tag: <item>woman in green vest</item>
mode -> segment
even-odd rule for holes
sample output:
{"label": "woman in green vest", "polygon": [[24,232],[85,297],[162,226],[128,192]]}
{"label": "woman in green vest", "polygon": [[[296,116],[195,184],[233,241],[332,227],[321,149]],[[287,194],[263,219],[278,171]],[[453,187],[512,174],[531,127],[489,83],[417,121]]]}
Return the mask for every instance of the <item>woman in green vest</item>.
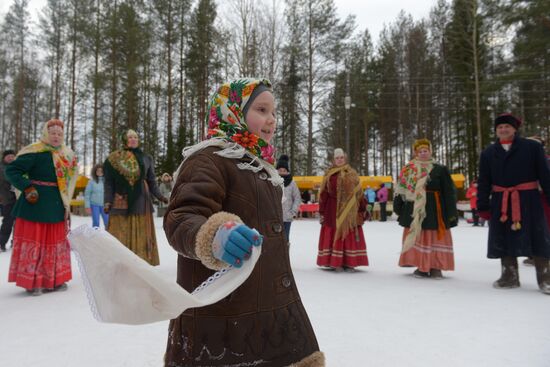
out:
{"label": "woman in green vest", "polygon": [[72,150],[63,144],[64,126],[63,122],[57,119],[52,119],[44,124],[42,135],[39,141],[25,147],[19,152],[16,159],[6,169],[5,174],[14,187],[21,191],[13,212],[16,218],[13,240],[13,249],[10,266],[8,280],[36,295],[41,295],[44,290],[66,290],[66,283],[72,278],[70,256],[70,247],[67,238],[70,203],[75,187],[77,175],[77,160]]}
{"label": "woman in green vest", "polygon": [[123,136],[123,149],[114,151],[109,155],[104,164],[105,177],[104,190],[104,211],[110,214],[108,226],[108,231],[137,255],[152,265],[160,265],[153,219],[153,208],[151,194],[164,203],[168,203],[168,199],[162,195],[156,183],[153,158],[139,149],[139,138],[135,130],[128,130]]}
{"label": "woman in green vest", "polygon": [[430,141],[426,139],[418,139],[413,145],[415,157],[402,168],[396,187],[396,196],[394,200],[394,209],[398,216],[399,224],[404,227],[402,252],[399,262],[399,266],[406,267],[413,266],[417,267],[413,274],[416,278],[427,278],[442,279],[442,270],[454,270],[454,262],[453,245],[450,228],[457,225],[456,195],[454,185],[448,170],[445,166],[435,163],[432,158],[432,147]]}

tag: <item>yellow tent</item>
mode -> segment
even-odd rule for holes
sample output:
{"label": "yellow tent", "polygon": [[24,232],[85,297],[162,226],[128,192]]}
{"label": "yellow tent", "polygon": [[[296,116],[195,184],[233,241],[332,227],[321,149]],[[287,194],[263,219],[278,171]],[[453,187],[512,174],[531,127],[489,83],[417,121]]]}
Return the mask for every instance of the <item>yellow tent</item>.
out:
{"label": "yellow tent", "polygon": [[[293,178],[297,185],[300,190],[306,190],[311,189],[316,190],[320,188],[322,182],[323,176],[294,176]],[[392,176],[360,176],[361,187],[365,190],[368,185],[372,188],[378,188],[381,183],[390,184],[390,187],[393,183],[393,179]],[[451,177],[457,188],[460,189],[464,187],[465,177],[463,174],[452,174]]]}
{"label": "yellow tent", "polygon": [[77,179],[76,186],[77,189],[82,189],[86,188],[89,178],[85,176],[81,175],[79,175]]}
{"label": "yellow tent", "polygon": [[451,174],[451,177],[456,187],[456,188],[460,189],[464,188],[465,178],[466,177],[462,174]]}
{"label": "yellow tent", "polygon": [[[323,176],[294,176],[293,178],[297,185],[300,190],[314,189],[319,189],[323,180]],[[364,189],[368,186],[375,188],[379,187],[381,183],[387,183],[391,184],[393,180],[391,176],[360,176],[360,180],[362,188]]]}

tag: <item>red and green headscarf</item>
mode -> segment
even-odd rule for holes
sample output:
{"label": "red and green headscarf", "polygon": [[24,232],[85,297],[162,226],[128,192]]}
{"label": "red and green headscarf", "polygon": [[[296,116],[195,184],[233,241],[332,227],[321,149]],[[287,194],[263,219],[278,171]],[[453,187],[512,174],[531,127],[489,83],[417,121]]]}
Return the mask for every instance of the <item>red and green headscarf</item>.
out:
{"label": "red and green headscarf", "polygon": [[250,131],[245,120],[244,112],[247,104],[255,89],[260,86],[270,91],[272,86],[269,80],[263,79],[242,78],[221,85],[211,99],[208,115],[208,133],[207,138],[220,138],[228,141],[237,143],[255,156],[271,164],[275,162],[274,155],[275,151],[272,145]]}

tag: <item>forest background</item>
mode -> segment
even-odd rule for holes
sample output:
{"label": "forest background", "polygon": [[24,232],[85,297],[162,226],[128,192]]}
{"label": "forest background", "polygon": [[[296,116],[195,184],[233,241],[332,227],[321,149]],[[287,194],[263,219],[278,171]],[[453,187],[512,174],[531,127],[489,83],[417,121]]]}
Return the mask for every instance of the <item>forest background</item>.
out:
{"label": "forest background", "polygon": [[523,118],[522,134],[550,138],[550,0],[438,0],[427,17],[416,20],[403,11],[375,37],[357,26],[353,15],[341,20],[333,0],[227,0],[219,5],[213,0],[47,0],[36,23],[29,14],[29,0],[13,0],[0,22],[0,148],[19,148],[39,138],[41,123],[55,116],[66,122],[66,143],[77,152],[83,168],[104,160],[109,152],[120,147],[119,132],[131,127],[140,133],[143,149],[154,156],[159,172],[173,172],[181,160],[181,149],[204,139],[208,99],[217,84],[239,76],[263,76],[273,81],[278,105],[278,129],[274,141],[279,154],[289,154],[293,175],[320,175],[327,166],[333,149],[340,146],[348,150],[351,164],[363,175],[397,175],[401,166],[410,158],[412,140],[423,136],[433,141],[435,159],[471,179],[476,176],[479,152],[494,139],[492,119],[501,112],[511,112]]}

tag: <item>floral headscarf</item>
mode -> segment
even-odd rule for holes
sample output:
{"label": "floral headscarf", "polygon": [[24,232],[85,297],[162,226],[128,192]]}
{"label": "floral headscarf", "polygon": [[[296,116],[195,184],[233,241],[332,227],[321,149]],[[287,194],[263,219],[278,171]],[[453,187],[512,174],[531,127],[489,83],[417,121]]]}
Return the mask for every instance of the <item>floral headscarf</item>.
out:
{"label": "floral headscarf", "polygon": [[[211,100],[208,118],[208,132],[207,139],[192,146],[185,147],[182,152],[183,160],[174,174],[174,181],[176,181],[180,171],[186,160],[194,154],[208,147],[217,147],[221,149],[212,153],[225,158],[239,160],[236,164],[239,169],[257,172],[265,170],[269,176],[268,180],[275,186],[280,186],[282,190],[284,181],[273,165],[275,151],[273,147],[258,136],[250,132],[244,118],[244,112],[255,90],[259,86],[266,90],[271,91],[271,83],[265,79],[242,78],[222,85],[215,93]],[[242,161],[246,157],[251,161]]]}
{"label": "floral headscarf", "polygon": [[208,120],[208,133],[207,138],[221,138],[226,140],[235,142],[243,147],[252,154],[271,164],[275,162],[274,155],[275,151],[272,145],[268,143],[257,135],[249,131],[243,111],[253,92],[260,85],[265,85],[271,92],[271,84],[269,80],[263,79],[242,78],[221,85],[211,99]]}
{"label": "floral headscarf", "polygon": [[58,188],[66,211],[70,211],[70,202],[72,198],[76,184],[77,176],[77,159],[73,151],[63,143],[59,146],[55,147],[49,144],[49,133],[48,128],[55,126],[60,126],[64,131],[64,125],[62,121],[57,119],[52,119],[45,123],[43,127],[40,140],[21,149],[17,156],[26,154],[46,152],[51,152],[57,180]]}

